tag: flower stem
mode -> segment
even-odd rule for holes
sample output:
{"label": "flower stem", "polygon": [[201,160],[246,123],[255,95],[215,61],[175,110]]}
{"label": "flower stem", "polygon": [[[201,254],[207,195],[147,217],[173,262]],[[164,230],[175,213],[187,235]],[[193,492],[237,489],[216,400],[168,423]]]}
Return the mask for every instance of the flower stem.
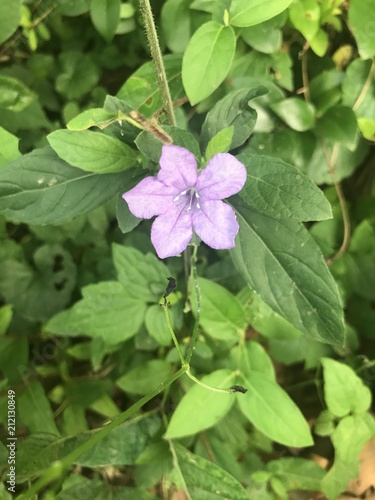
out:
{"label": "flower stem", "polygon": [[197,275],[197,271],[196,267],[198,246],[194,244],[194,249],[191,258],[191,273],[193,280],[195,289],[196,299],[197,305],[196,318],[192,335],[191,341],[187,352],[186,359],[186,363],[189,364],[199,336],[199,326],[201,314],[201,293]]}
{"label": "flower stem", "polygon": [[167,79],[159,43],[155,25],[151,7],[149,0],[139,0],[142,15],[146,31],[148,42],[155,68],[158,84],[167,121],[169,125],[176,125],[174,110]]}
{"label": "flower stem", "polygon": [[181,361],[181,365],[184,367],[186,364],[186,362],[183,355],[181,350],[176,336],[173,329],[168,309],[168,305],[167,303],[165,304],[161,304],[164,310],[166,318],[168,329],[170,333],[173,340],[175,346],[179,354],[180,359]]}
{"label": "flower stem", "polygon": [[161,384],[151,391],[107,425],[96,432],[85,442],[62,459],[54,462],[47,468],[41,478],[37,481],[25,492],[18,497],[18,500],[25,500],[30,498],[37,494],[40,490],[55,480],[61,477],[64,471],[70,467],[82,454],[90,450],[93,446],[104,438],[113,430],[134,414],[150,400],[163,391],[188,370],[188,367],[185,365]]}
{"label": "flower stem", "polygon": [[186,375],[196,383],[201,386],[211,391],[221,393],[232,394],[236,392],[229,388],[229,389],[213,387],[206,384],[198,379],[193,375],[191,374],[190,369],[189,367],[186,372]]}

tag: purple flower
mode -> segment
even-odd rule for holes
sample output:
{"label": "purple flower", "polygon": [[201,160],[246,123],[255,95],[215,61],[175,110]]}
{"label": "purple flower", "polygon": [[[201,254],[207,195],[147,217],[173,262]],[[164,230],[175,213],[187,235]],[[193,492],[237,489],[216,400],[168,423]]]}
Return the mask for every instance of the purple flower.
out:
{"label": "purple flower", "polygon": [[156,177],[147,177],[132,189],[123,195],[132,214],[137,217],[148,219],[157,215],[151,230],[151,240],[160,259],[175,256],[185,250],[193,235],[193,229],[203,242],[215,249],[227,249],[235,247],[234,240],[239,228],[234,210],[221,200],[239,192],[245,184],[247,175],[245,166],[229,153],[217,153],[198,175],[196,159],[192,153],[183,147],[171,145],[163,145],[160,161],[160,169]]}

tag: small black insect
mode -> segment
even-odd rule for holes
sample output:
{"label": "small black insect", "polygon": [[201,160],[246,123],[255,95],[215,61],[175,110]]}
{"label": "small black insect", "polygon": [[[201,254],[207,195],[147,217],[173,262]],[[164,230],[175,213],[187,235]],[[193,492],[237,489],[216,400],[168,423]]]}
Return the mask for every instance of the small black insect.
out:
{"label": "small black insect", "polygon": [[239,392],[244,394],[249,390],[239,385],[234,385],[229,388],[232,393]]}
{"label": "small black insect", "polygon": [[162,305],[166,306],[167,304],[167,298],[174,289],[176,288],[177,284],[176,280],[172,277],[167,277],[167,278],[169,282],[167,286],[166,290],[163,296],[164,302],[164,304]]}

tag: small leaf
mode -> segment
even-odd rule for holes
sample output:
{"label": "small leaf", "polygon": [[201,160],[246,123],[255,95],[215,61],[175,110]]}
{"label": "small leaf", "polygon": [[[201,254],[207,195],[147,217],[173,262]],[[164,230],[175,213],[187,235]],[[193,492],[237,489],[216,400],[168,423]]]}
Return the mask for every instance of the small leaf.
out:
{"label": "small leaf", "polygon": [[344,338],[343,312],[337,287],[325,263],[318,247],[305,228],[298,222],[272,219],[246,206],[237,197],[231,202],[237,213],[240,230],[236,240],[236,247],[230,251],[236,267],[252,289],[258,293],[264,302],[298,329],[314,339],[329,343],[342,345]]}
{"label": "small leaf", "polygon": [[232,124],[230,127],[225,128],[218,132],[215,136],[211,138],[207,146],[205,155],[206,161],[207,161],[217,154],[220,153],[229,151],[233,136],[234,128]]}
{"label": "small leaf", "polygon": [[11,305],[5,305],[1,307],[0,308],[0,337],[4,335],[6,332],[12,319],[13,315],[13,309]]}
{"label": "small leaf", "polygon": [[16,136],[12,134],[2,127],[0,127],[0,142],[1,146],[0,155],[0,167],[20,157],[21,155],[18,148],[19,140]]}
{"label": "small leaf", "polygon": [[335,448],[335,460],[349,463],[359,455],[364,445],[375,436],[375,421],[373,416],[368,413],[363,413],[347,416],[340,421],[331,436],[332,442]]}
{"label": "small leaf", "polygon": [[19,25],[21,17],[21,0],[2,0],[0,4],[0,45],[8,39],[17,29]]}
{"label": "small leaf", "polygon": [[21,82],[15,78],[8,77],[4,76],[0,76],[0,108],[4,108],[11,111],[19,112],[23,110],[29,106],[36,98],[35,94],[27,87]]}
{"label": "small leaf", "polygon": [[260,343],[253,341],[247,341],[246,343],[234,347],[231,352],[231,358],[235,363],[235,368],[241,371],[245,378],[250,372],[255,371],[262,373],[267,378],[272,381],[275,381],[275,370],[272,361]]}
{"label": "small leaf", "polygon": [[[173,439],[196,434],[217,424],[229,411],[235,401],[235,395],[214,392],[197,384],[191,387],[178,404],[176,409],[173,414],[164,439]],[[209,386],[228,389],[233,383],[234,374],[230,370],[224,369],[213,372],[200,380]],[[194,414],[194,418],[190,417]]]}
{"label": "small leaf", "polygon": [[165,361],[156,359],[137,366],[126,373],[116,381],[116,385],[125,392],[132,394],[137,394],[142,395],[146,394],[157,387],[157,386],[165,381],[171,373],[171,365]]}
{"label": "small leaf", "polygon": [[292,97],[281,101],[275,102],[270,105],[271,109],[288,125],[294,130],[301,132],[311,129],[313,127],[315,119],[315,110],[312,104],[308,103],[300,98]]}
{"label": "small leaf", "polygon": [[192,105],[196,104],[212,94],[219,86],[227,75],[231,66],[235,52],[236,40],[234,30],[229,26],[223,26],[213,21],[211,21],[201,26],[193,35],[183,57],[182,72],[182,78],[185,90]]}
{"label": "small leaf", "polygon": [[25,387],[24,390],[17,395],[17,402],[18,416],[23,425],[27,427],[30,433],[47,432],[59,436],[59,432],[56,426],[50,403],[44,391],[42,384],[38,381],[34,380]]}
{"label": "small leaf", "polygon": [[246,394],[237,395],[237,401],[242,412],[257,429],[271,439],[287,446],[298,447],[311,446],[313,442],[308,425],[301,412],[297,406],[282,388],[259,372],[252,371],[245,377],[239,377],[238,382],[249,390]]}
{"label": "small leaf", "polygon": [[287,490],[310,490],[312,491],[320,489],[320,483],[326,472],[318,465],[314,461],[301,458],[285,457],[270,461],[267,465],[267,469],[279,477]]}
{"label": "small leaf", "polygon": [[47,136],[49,143],[59,156],[68,163],[81,169],[87,171],[101,174],[106,173],[119,172],[130,168],[136,165],[137,154],[127,145],[115,138],[102,133],[87,131],[78,132],[67,130],[57,130]]}
{"label": "small leaf", "polygon": [[322,362],[324,373],[324,382],[325,401],[330,412],[337,417],[342,417],[351,412],[362,413],[368,410],[371,404],[371,391],[349,366],[329,358],[323,358]]}
{"label": "small leaf", "polygon": [[248,493],[238,481],[230,474],[215,464],[197,455],[190,452],[179,444],[171,442],[170,446],[176,456],[179,472],[182,476],[183,482],[183,487],[186,488],[191,499],[208,500],[249,500]]}
{"label": "small leaf", "polygon": [[62,53],[59,58],[59,62],[61,67],[61,73],[56,77],[55,86],[57,91],[69,100],[79,99],[86,95],[97,85],[99,78],[99,69],[93,60],[91,55],[85,54],[78,51],[68,51]]}
{"label": "small leaf", "polygon": [[240,193],[241,198],[245,200],[248,204],[261,212],[277,219],[286,219],[302,221],[319,220],[324,220],[332,217],[330,205],[323,193],[313,182],[313,181],[298,169],[278,159],[264,156],[242,154],[237,157],[246,167],[248,175],[246,184]]}
{"label": "small leaf", "polygon": [[92,127],[97,127],[102,128],[102,126],[115,119],[116,115],[101,108],[92,108],[81,113],[68,122],[67,125],[68,130],[75,131],[80,131],[85,130]]}
{"label": "small leaf", "polygon": [[359,464],[358,459],[353,459],[351,462],[347,463],[340,461],[335,461],[333,465],[321,481],[321,490],[326,495],[328,500],[337,500],[342,492],[344,491],[351,480],[357,478],[359,475]]}
{"label": "small leaf", "polygon": [[115,34],[120,18],[120,0],[91,0],[90,11],[90,15],[94,26],[107,43],[111,42]]}
{"label": "small leaf", "polygon": [[[246,321],[244,312],[238,300],[225,288],[209,280],[199,277],[198,281],[201,293],[201,324],[207,334],[214,338],[233,342],[239,339],[239,335],[246,325]],[[191,291],[190,298],[194,315],[196,315],[197,306],[193,280],[191,283]]]}
{"label": "small leaf", "polygon": [[166,44],[172,52],[183,53],[187,46],[191,37],[191,25],[189,3],[190,5],[190,0],[167,0],[162,7],[161,16],[161,22]]}
{"label": "small leaf", "polygon": [[292,23],[297,30],[310,42],[314,38],[318,31],[320,26],[320,7],[316,0],[300,0],[292,3],[289,10],[289,16]]}
{"label": "small leaf", "polygon": [[242,27],[251,26],[259,24],[278,15],[288,7],[293,0],[264,0],[260,3],[259,0],[232,0],[230,10],[230,22],[233,26]]}
{"label": "small leaf", "polygon": [[321,137],[330,141],[342,143],[345,146],[352,151],[356,148],[356,140],[358,129],[356,117],[351,108],[339,105],[330,108],[317,122],[315,128],[316,134]]}

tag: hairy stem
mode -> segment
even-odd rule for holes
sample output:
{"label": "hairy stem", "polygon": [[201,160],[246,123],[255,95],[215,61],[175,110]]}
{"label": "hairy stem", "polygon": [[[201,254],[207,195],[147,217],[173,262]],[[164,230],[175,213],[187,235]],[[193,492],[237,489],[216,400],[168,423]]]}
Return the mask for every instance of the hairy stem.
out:
{"label": "hairy stem", "polygon": [[199,326],[201,314],[201,293],[197,275],[197,271],[196,267],[198,246],[195,244],[191,260],[191,273],[193,280],[195,289],[197,305],[196,318],[192,335],[191,341],[187,352],[186,359],[186,363],[189,364],[199,336]]}
{"label": "hairy stem", "polygon": [[159,43],[151,7],[149,0],[139,0],[142,15],[144,22],[147,37],[152,57],[155,67],[158,84],[167,121],[169,125],[176,125],[174,110],[167,79]]}

